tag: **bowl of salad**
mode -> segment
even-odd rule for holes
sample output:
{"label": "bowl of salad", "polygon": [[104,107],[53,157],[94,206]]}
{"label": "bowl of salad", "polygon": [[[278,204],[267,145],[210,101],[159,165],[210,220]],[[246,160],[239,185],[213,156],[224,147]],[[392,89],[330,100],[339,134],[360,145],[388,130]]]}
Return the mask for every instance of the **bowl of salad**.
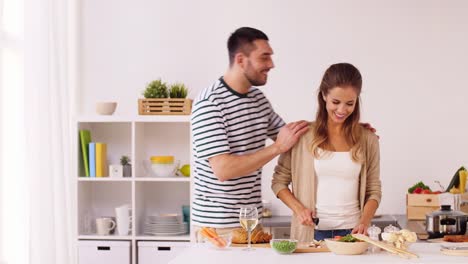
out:
{"label": "bowl of salad", "polygon": [[336,254],[343,255],[356,255],[363,254],[367,249],[369,245],[367,242],[359,240],[355,238],[350,234],[342,237],[338,236],[332,239],[325,239],[325,243],[329,250]]}

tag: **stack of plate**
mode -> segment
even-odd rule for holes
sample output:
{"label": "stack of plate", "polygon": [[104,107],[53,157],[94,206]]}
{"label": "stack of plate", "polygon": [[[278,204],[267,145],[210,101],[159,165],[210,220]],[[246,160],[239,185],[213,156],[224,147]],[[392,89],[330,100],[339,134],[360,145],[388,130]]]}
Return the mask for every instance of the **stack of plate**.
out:
{"label": "stack of plate", "polygon": [[187,234],[189,230],[188,227],[188,223],[181,221],[181,216],[177,214],[162,214],[160,215],[148,215],[145,222],[144,227],[144,233],[147,235],[166,236],[170,236]]}

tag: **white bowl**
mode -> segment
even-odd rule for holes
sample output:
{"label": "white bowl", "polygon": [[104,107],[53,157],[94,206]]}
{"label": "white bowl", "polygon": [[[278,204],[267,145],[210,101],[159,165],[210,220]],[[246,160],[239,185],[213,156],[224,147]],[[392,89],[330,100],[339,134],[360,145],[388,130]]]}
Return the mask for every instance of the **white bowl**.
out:
{"label": "white bowl", "polygon": [[173,163],[168,163],[170,164],[152,164],[151,167],[155,176],[158,177],[174,177],[177,171],[177,165]]}
{"label": "white bowl", "polygon": [[330,249],[333,253],[341,255],[358,255],[364,253],[367,249],[369,245],[367,242],[344,242],[338,241],[331,239],[325,239],[326,246]]}
{"label": "white bowl", "polygon": [[117,104],[117,102],[97,102],[96,105],[96,112],[101,115],[112,115],[114,112],[116,108]]}

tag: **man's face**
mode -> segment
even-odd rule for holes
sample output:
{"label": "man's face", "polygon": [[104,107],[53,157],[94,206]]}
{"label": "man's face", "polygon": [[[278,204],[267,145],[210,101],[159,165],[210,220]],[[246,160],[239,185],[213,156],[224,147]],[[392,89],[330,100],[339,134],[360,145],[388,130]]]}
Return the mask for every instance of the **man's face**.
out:
{"label": "man's face", "polygon": [[267,40],[255,40],[253,43],[255,47],[250,53],[249,56],[245,56],[244,68],[244,75],[249,82],[250,82],[252,86],[261,86],[266,84],[269,70],[275,67],[272,58],[273,51],[269,44]]}

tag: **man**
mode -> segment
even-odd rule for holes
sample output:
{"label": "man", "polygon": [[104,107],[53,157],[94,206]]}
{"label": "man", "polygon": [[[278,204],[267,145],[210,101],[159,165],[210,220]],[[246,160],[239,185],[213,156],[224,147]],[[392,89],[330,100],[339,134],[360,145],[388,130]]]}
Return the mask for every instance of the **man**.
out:
{"label": "man", "polygon": [[[273,110],[268,100],[260,90],[253,86],[262,86],[266,84],[269,71],[275,66],[272,60],[273,51],[269,44],[267,36],[258,29],[244,27],[236,30],[228,39],[229,67],[226,73],[211,86],[203,90],[195,101],[191,116],[192,134],[194,141],[194,195],[192,207],[192,222],[197,227],[209,226],[226,231],[239,226],[239,211],[241,206],[256,206],[261,216],[261,168],[268,162],[280,154],[289,150],[308,129],[308,124],[304,121],[295,122],[285,125],[283,120]],[[265,147],[265,141],[268,137],[275,141],[272,145]]]}

